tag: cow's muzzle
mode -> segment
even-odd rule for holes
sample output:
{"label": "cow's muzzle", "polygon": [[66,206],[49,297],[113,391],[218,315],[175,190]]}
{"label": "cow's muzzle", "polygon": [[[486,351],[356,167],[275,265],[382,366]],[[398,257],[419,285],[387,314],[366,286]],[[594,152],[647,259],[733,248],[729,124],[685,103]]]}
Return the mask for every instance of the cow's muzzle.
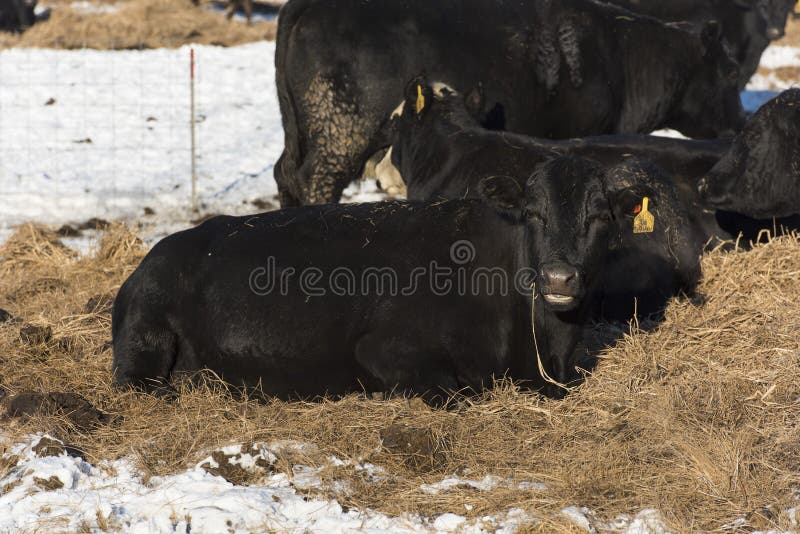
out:
{"label": "cow's muzzle", "polygon": [[766,34],[769,40],[774,41],[781,38],[786,34],[782,28],[775,27],[771,27],[767,30]]}
{"label": "cow's muzzle", "polygon": [[583,283],[581,273],[574,267],[565,263],[551,263],[540,266],[539,291],[547,304],[551,307],[558,310],[567,310],[572,309],[578,305],[583,295]]}

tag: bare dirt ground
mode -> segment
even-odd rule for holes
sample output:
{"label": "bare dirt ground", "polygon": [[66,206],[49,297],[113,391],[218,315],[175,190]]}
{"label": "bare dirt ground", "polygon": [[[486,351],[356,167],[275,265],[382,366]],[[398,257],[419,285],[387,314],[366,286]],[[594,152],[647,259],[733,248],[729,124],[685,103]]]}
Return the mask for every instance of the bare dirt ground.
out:
{"label": "bare dirt ground", "polygon": [[[99,416],[89,408],[59,408],[57,401],[40,402],[41,409],[6,415],[2,427],[14,438],[33,432],[49,432],[84,451],[90,461],[133,454],[147,475],[180,471],[221,445],[271,439],[299,439],[317,444],[320,458],[284,458],[281,465],[288,471],[295,462],[324,467],[327,454],[373,462],[390,473],[384,480],[370,480],[352,467],[328,467],[325,478],[349,481],[349,491],[331,495],[347,506],[368,507],[393,514],[416,512],[427,515],[453,512],[475,517],[519,507],[544,520],[539,529],[570,528],[559,511],[567,505],[587,505],[606,518],[656,507],[676,531],[713,531],[742,516],[750,527],[790,529],[789,510],[800,482],[800,339],[797,334],[800,311],[800,236],[781,237],[747,252],[715,252],[705,257],[701,290],[709,300],[700,308],[677,300],[668,307],[665,322],[652,332],[634,331],[604,353],[594,373],[563,401],[549,400],[504,383],[481,399],[465,399],[455,411],[432,410],[413,399],[374,400],[356,396],[314,403],[259,402],[233,397],[212,380],[202,387],[186,387],[174,402],[114,388],[111,383],[110,300],[145,252],[136,236],[122,226],[109,228],[97,253],[81,258],[61,245],[53,231],[25,225],[0,250],[0,306],[13,316],[0,324],[0,384],[8,405],[20,393],[66,392],[82,396],[105,415]],[[491,475],[547,484],[547,490],[500,487],[485,492],[461,485],[432,496],[419,488],[454,473],[477,479]]]}
{"label": "bare dirt ground", "polygon": [[49,20],[37,23],[21,35],[0,32],[0,48],[18,46],[48,48],[75,49],[83,48],[108,49],[173,48],[192,43],[231,46],[261,40],[274,40],[277,25],[275,21],[255,22],[249,26],[242,22],[226,19],[223,13],[212,11],[202,1],[200,7],[194,6],[191,0],[94,0],[83,6],[69,0],[51,0],[42,4],[52,9]]}

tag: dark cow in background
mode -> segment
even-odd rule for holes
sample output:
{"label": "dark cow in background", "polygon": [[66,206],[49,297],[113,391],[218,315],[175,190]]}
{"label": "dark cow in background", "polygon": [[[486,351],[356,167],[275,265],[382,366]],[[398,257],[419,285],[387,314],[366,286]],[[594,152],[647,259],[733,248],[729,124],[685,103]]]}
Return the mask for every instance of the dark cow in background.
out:
{"label": "dark cow in background", "polygon": [[[587,297],[601,275],[612,237],[609,231],[616,199],[624,197],[631,183],[609,179],[601,166],[580,158],[558,158],[528,171],[523,181],[498,175],[479,184],[479,198],[428,203],[398,202],[300,207],[246,217],[217,217],[193,229],[175,234],[157,243],[120,290],[113,309],[114,373],[117,384],[150,389],[166,388],[169,378],[208,367],[231,384],[259,388],[268,395],[305,398],[360,390],[422,394],[433,401],[445,391],[463,390],[478,391],[490,385],[492,378],[505,376],[541,385],[536,350],[547,373],[564,384],[573,378],[589,301]],[[382,291],[364,285],[364,271],[372,266],[394,273],[401,284]],[[418,272],[433,265],[465,270],[451,275],[449,291]],[[457,279],[473,280],[466,290],[457,289]],[[347,271],[363,282],[348,287]],[[535,300],[529,279],[538,272]],[[499,272],[505,275],[506,284],[491,282]],[[490,278],[474,286],[478,271]],[[316,279],[301,274],[312,266]],[[311,292],[308,285],[323,289],[323,293]]]}
{"label": "dark cow in background", "polygon": [[[570,152],[556,142],[542,142],[521,135],[483,129],[476,119],[483,107],[481,89],[473,89],[462,96],[447,88],[434,88],[419,76],[407,85],[405,102],[394,120],[395,142],[392,146],[393,161],[406,181],[409,198],[420,200],[443,198],[479,198],[480,187],[488,181],[503,177],[517,182],[521,193],[526,182],[539,166],[555,158],[571,160],[559,155]],[[685,203],[680,200],[671,180],[654,166],[618,154],[617,161],[605,167],[605,185],[614,214],[610,261],[602,275],[602,313],[605,318],[626,319],[632,315],[634,298],[639,300],[639,312],[643,317],[660,311],[668,298],[681,293],[693,294],[700,277],[699,256],[708,237],[700,224],[689,215]],[[633,233],[634,219],[646,206],[642,206],[645,196],[658,224],[653,232]],[[559,200],[551,197],[547,206]],[[571,156],[578,161],[589,161],[583,158]],[[555,236],[554,245],[563,236]],[[581,232],[579,225],[572,232]]]}
{"label": "dark cow in background", "polygon": [[276,54],[277,86],[285,136],[285,149],[274,170],[283,206],[338,201],[346,184],[359,177],[368,158],[390,144],[387,131],[391,112],[402,99],[401,89],[408,79],[423,71],[452,87],[472,87],[482,81],[491,111],[489,122],[494,127],[541,137],[562,138],[606,133],[647,132],[667,126],[694,137],[711,137],[738,130],[744,121],[736,83],[738,68],[725,50],[716,24],[709,23],[701,31],[693,32],[593,0],[568,0],[507,3],[501,0],[389,0],[378,2],[351,0],[290,0],[280,11]]}
{"label": "dark cow in background", "polygon": [[667,22],[686,22],[700,26],[711,20],[720,22],[724,38],[729,45],[734,58],[739,64],[738,88],[742,91],[758,67],[761,56],[771,41],[777,40],[783,36],[788,15],[792,12],[796,0],[607,0],[608,2],[625,8],[631,11],[654,17]]}
{"label": "dark cow in background", "polygon": [[733,141],[731,149],[713,168],[699,186],[700,194],[706,204],[719,209],[742,213],[754,217],[788,216],[800,214],[800,89],[789,89],[765,104],[747,123],[746,127]]}
{"label": "dark cow in background", "polygon": [[[226,0],[226,18],[230,20],[238,9],[244,11],[248,24],[252,24],[253,10],[253,0]],[[200,6],[200,0],[192,0],[195,6]]]}
{"label": "dark cow in background", "polygon": [[0,31],[9,31],[18,32],[23,31],[34,24],[36,19],[35,14],[36,0],[0,0]]}

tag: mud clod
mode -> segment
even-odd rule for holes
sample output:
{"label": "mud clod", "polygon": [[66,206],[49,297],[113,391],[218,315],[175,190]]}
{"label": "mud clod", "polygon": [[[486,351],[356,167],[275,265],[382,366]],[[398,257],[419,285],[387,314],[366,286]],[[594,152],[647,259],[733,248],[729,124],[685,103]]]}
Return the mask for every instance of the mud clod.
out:
{"label": "mud clod", "polygon": [[53,334],[51,327],[47,326],[28,325],[20,328],[19,335],[22,342],[28,345],[35,345],[49,342],[52,338]]}
{"label": "mud clod", "polygon": [[80,396],[71,393],[59,392],[53,392],[44,394],[27,390],[15,396],[8,402],[7,414],[12,417],[27,418],[42,415],[64,415],[73,426],[82,431],[88,431],[97,427],[111,422],[111,417],[107,414],[101,412]]}
{"label": "mud clod", "polygon": [[47,491],[53,491],[64,488],[63,482],[56,476],[52,476],[46,479],[38,477],[34,477],[34,482],[43,489]]}
{"label": "mud clod", "polygon": [[[241,447],[241,452],[236,454],[227,454],[222,451],[214,451],[210,457],[217,466],[213,466],[211,462],[205,462],[200,466],[212,475],[220,476],[229,482],[239,485],[251,483],[264,475],[273,473],[275,469],[272,461],[264,455],[265,451],[255,446],[246,444]],[[254,459],[253,464],[249,464],[249,458],[245,459],[245,455],[249,455]]]}
{"label": "mud clod", "polygon": [[55,233],[60,237],[79,237],[83,234],[80,230],[69,224],[65,224],[58,229]]}
{"label": "mud clod", "polygon": [[421,468],[431,468],[441,463],[443,459],[443,452],[439,441],[430,429],[413,427],[403,424],[393,424],[379,432],[383,447],[390,453],[403,457],[406,463]]}
{"label": "mud clod", "polygon": [[84,308],[84,312],[88,314],[110,314],[113,307],[114,296],[111,294],[105,294],[101,295],[97,295],[89,298]]}
{"label": "mud clod", "polygon": [[79,230],[106,230],[111,226],[109,222],[103,219],[94,217],[89,219],[78,227]]}

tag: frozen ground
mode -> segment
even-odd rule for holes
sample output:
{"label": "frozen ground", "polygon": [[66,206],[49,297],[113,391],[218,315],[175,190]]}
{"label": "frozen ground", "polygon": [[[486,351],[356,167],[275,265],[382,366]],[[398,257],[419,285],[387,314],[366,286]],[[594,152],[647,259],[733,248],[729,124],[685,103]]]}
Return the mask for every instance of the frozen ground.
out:
{"label": "frozen ground", "polygon": [[[487,531],[510,532],[520,525],[536,522],[520,509],[511,509],[502,517],[487,517],[470,521],[456,514],[447,514],[429,519],[413,516],[391,517],[375,512],[343,509],[336,501],[305,498],[295,490],[321,486],[315,469],[300,465],[294,466],[292,474],[266,472],[258,485],[236,486],[206,471],[203,465],[218,467],[211,457],[201,460],[195,467],[177,475],[151,478],[145,481],[126,458],[94,466],[79,458],[66,455],[41,457],[33,450],[41,436],[31,436],[29,443],[15,445],[1,458],[18,457],[18,463],[5,478],[0,479],[0,497],[0,532],[35,531],[110,531],[140,533],[200,533],[277,531],[282,532],[398,532],[407,533],[460,531],[468,534]],[[303,447],[308,445],[295,443],[260,445],[249,454],[238,454],[241,446],[235,445],[221,449],[226,454],[235,455],[237,464],[246,470],[255,470],[257,459],[263,465],[272,464],[276,458],[272,451],[287,447]],[[476,490],[488,489],[492,486],[476,482]],[[368,464],[355,468],[370,471],[377,469]],[[329,462],[341,464],[342,460],[332,457]]]}
{"label": "frozen ground", "polygon": [[[29,220],[54,225],[79,223],[93,217],[135,221],[150,240],[185,227],[202,216],[215,213],[249,213],[277,206],[272,170],[284,143],[274,86],[273,43],[265,42],[227,49],[197,46],[197,117],[199,214],[192,211],[189,121],[189,50],[107,51],[4,50],[0,56],[0,242],[18,224]],[[20,463],[0,481],[0,532],[36,529],[50,531],[108,528],[130,532],[205,532],[277,529],[283,531],[395,531],[399,532],[509,530],[522,523],[536,520],[515,509],[504,515],[470,522],[460,515],[448,514],[437,518],[391,517],[365,510],[345,510],[334,501],[304,499],[294,488],[318,483],[309,471],[265,476],[260,485],[237,487],[198,466],[173,476],[143,479],[127,458],[96,466],[66,455],[42,458],[31,452],[39,437],[33,435],[27,442],[15,444],[2,458],[17,454]],[[657,513],[649,509],[607,524],[599,523],[591,511],[575,505],[562,512],[581,528],[645,533],[666,531]],[[789,85],[770,76],[756,76],[742,99],[751,111]],[[766,53],[763,63],[769,67],[800,65],[798,49],[775,47]],[[382,198],[369,182],[352,186],[345,194],[350,201]],[[450,478],[424,489],[436,493],[455,483],[467,483],[484,492],[500,480],[463,481]],[[76,248],[89,248],[93,238],[69,241]]]}

